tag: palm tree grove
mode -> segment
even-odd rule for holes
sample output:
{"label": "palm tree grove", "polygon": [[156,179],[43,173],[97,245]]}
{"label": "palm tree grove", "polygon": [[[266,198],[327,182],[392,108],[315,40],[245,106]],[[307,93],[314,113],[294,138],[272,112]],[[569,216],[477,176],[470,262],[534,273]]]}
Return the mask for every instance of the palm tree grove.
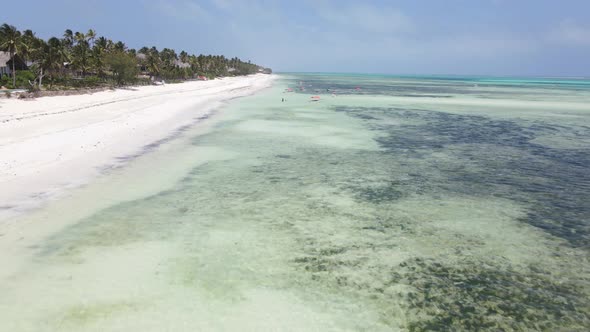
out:
{"label": "palm tree grove", "polygon": [[179,53],[169,48],[143,47],[138,50],[128,47],[121,41],[116,42],[103,36],[98,36],[92,28],[85,33],[67,29],[61,37],[52,37],[46,40],[38,37],[30,30],[19,31],[15,26],[4,23],[0,28],[0,51],[8,55],[6,66],[11,73],[0,76],[0,85],[10,89],[27,89],[31,91],[46,90],[55,90],[128,85],[133,84],[150,84],[156,81],[177,82],[193,79],[210,79],[218,77],[247,75],[262,72],[270,74],[271,70],[236,57],[229,59],[222,55],[194,55],[183,51]]}

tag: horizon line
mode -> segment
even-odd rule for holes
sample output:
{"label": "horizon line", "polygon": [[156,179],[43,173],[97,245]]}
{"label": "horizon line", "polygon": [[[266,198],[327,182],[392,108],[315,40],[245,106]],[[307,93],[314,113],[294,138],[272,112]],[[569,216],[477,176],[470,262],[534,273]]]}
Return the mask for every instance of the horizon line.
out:
{"label": "horizon line", "polygon": [[276,74],[328,74],[351,75],[374,75],[398,77],[462,77],[477,78],[481,77],[498,78],[509,78],[513,79],[518,78],[551,79],[565,79],[586,80],[590,80],[590,76],[585,76],[549,75],[508,75],[486,74],[396,74],[388,73],[366,72],[346,72],[324,71],[272,71]]}

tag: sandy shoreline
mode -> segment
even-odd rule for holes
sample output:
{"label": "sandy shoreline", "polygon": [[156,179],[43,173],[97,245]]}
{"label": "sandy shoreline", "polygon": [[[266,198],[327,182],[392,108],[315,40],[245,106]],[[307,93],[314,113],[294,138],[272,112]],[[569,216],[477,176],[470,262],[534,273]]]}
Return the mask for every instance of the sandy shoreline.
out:
{"label": "sandy shoreline", "polygon": [[254,93],[270,85],[273,77],[268,75],[254,75],[246,77],[226,78],[221,80],[190,82],[160,86],[151,86],[100,92],[88,95],[48,97],[25,101],[13,99],[0,99],[0,203],[0,221],[39,206],[49,199],[58,197],[68,189],[82,185],[111,168],[117,167],[175,137],[188,128],[206,119],[225,101]]}

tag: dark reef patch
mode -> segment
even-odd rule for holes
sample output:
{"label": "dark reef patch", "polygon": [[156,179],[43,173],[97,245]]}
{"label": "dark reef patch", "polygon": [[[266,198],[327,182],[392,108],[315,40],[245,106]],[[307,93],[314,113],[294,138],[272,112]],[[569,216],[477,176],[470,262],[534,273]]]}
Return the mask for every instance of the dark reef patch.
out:
{"label": "dark reef patch", "polygon": [[416,258],[403,263],[392,273],[391,283],[408,285],[415,290],[405,295],[407,299],[407,306],[411,319],[408,327],[410,331],[479,331],[483,330],[498,331],[584,331],[590,324],[590,305],[579,295],[579,287],[567,280],[559,280],[545,272],[531,266],[523,271],[517,270],[510,266],[500,266],[488,265],[477,262],[464,261],[457,265],[449,266],[430,259]]}
{"label": "dark reef patch", "polygon": [[[511,91],[506,88],[522,88],[523,84],[507,84],[503,82],[499,84],[492,82],[482,82],[478,79],[462,77],[458,79],[437,77],[424,78],[396,77],[369,79],[365,76],[343,76],[344,80],[334,79],[334,77],[318,75],[308,75],[295,79],[286,79],[287,85],[297,93],[307,94],[330,93],[353,95],[380,95],[421,98],[452,98],[454,94],[469,95],[476,95],[480,98],[487,98],[492,99],[506,96],[517,95],[522,92],[517,90]],[[525,86],[536,90],[528,90],[527,94],[534,94],[543,95],[543,90],[551,90],[555,86],[538,81],[532,85],[530,81]],[[561,88],[575,90],[584,89],[583,85],[572,84],[567,86],[562,84]],[[489,87],[501,88],[489,93]]]}
{"label": "dark reef patch", "polygon": [[[540,122],[498,120],[480,116],[452,114],[425,110],[390,108],[340,108],[336,110],[365,120],[372,129],[384,133],[376,141],[394,158],[408,160],[406,165],[395,163],[395,167],[407,167],[408,178],[394,186],[359,188],[359,196],[373,202],[386,201],[400,196],[400,192],[413,193],[427,185],[429,191],[442,191],[477,196],[490,195],[520,202],[529,207],[528,214],[522,221],[566,240],[572,245],[578,247],[590,247],[590,190],[590,147],[577,149],[558,149],[537,144],[532,141],[542,135],[574,132],[577,137],[590,138],[590,131],[582,127],[572,128]],[[403,121],[404,125],[387,125],[378,120],[374,121],[367,117]],[[442,158],[436,154],[445,154],[447,158]]]}

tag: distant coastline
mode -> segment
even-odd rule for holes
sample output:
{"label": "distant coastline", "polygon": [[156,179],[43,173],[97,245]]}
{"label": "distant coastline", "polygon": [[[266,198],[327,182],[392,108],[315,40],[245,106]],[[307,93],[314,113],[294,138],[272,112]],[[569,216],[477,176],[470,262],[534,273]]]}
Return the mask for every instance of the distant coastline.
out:
{"label": "distant coastline", "polygon": [[0,89],[8,95],[13,89],[25,89],[31,92],[50,90],[68,90],[101,89],[118,86],[147,85],[162,82],[170,83],[191,80],[206,80],[223,77],[243,76],[259,73],[271,74],[272,70],[237,57],[229,58],[219,55],[190,54],[184,50],[178,53],[174,49],[166,48],[159,50],[155,46],[136,49],[128,47],[123,41],[115,41],[97,34],[92,28],[86,32],[76,32],[66,29],[61,37],[52,37],[46,40],[40,38],[31,30],[18,30],[15,26],[5,23],[0,26]]}

